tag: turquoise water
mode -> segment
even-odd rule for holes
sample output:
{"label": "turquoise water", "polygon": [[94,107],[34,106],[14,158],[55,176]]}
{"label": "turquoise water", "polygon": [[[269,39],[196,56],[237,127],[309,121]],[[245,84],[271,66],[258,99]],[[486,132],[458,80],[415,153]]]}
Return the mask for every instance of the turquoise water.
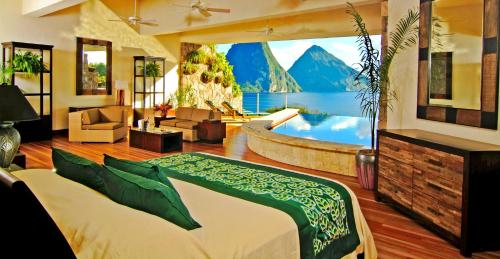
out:
{"label": "turquoise water", "polygon": [[370,126],[368,118],[349,116],[321,115],[300,114],[286,122],[273,129],[274,132],[286,135],[303,138],[317,140],[347,144],[351,144],[362,145],[368,148],[371,144]]}
{"label": "turquoise water", "polygon": [[[307,107],[310,110],[335,115],[361,117],[361,113],[359,101],[355,99],[356,92],[321,93],[307,92],[302,92],[300,93],[289,93],[285,95],[284,93],[260,93],[259,96],[260,101],[259,110],[261,112],[265,112],[268,108],[284,107],[285,103],[285,96],[288,97],[288,106],[298,105]],[[248,111],[257,112],[257,93],[243,93],[243,108]]]}

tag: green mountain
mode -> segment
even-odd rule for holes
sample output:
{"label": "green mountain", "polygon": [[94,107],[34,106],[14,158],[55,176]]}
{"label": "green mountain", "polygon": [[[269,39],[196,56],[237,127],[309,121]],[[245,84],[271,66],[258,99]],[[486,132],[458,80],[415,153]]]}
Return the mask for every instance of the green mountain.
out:
{"label": "green mountain", "polygon": [[342,61],[319,46],[313,45],[298,59],[295,62],[288,71],[298,83],[304,92],[342,92],[355,90],[354,82],[354,78],[357,74],[357,71],[347,65]]}
{"label": "green mountain", "polygon": [[233,44],[227,53],[226,57],[230,64],[233,65],[233,70],[237,83],[240,84],[243,92],[300,92],[301,88],[294,79],[277,61],[267,43],[241,43],[239,44]]}

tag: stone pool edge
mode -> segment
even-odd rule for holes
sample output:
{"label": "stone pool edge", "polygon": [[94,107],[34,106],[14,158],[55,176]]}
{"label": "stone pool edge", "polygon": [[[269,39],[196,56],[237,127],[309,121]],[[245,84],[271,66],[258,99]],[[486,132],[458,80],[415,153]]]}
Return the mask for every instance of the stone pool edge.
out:
{"label": "stone pool edge", "polygon": [[267,116],[252,120],[241,127],[247,135],[247,145],[249,149],[264,157],[281,162],[297,166],[329,172],[344,175],[357,176],[355,168],[355,156],[357,151],[364,147],[361,145],[357,145],[337,143],[294,137],[272,132],[271,129],[292,118],[298,115],[298,109],[286,109]]}

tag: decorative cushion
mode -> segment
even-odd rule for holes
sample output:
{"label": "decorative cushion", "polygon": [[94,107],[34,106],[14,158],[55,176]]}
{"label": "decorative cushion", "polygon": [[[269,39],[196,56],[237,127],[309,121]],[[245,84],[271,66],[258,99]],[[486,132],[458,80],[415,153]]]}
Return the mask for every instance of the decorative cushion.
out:
{"label": "decorative cushion", "polygon": [[123,122],[123,111],[122,109],[118,107],[113,107],[115,108],[103,108],[99,109],[100,117],[100,121],[103,122]]}
{"label": "decorative cushion", "polygon": [[105,172],[104,168],[96,163],[87,159],[53,147],[52,150],[52,160],[57,174],[69,179],[77,182],[87,186],[93,189],[102,193],[105,193],[104,183],[102,176]]}
{"label": "decorative cushion", "polygon": [[190,230],[202,227],[192,217],[175,190],[162,183],[136,175],[124,172],[112,167],[104,166],[107,170],[103,177],[107,196],[116,202],[132,208],[144,211],[156,215],[185,229]]}
{"label": "decorative cushion", "polygon": [[179,107],[176,111],[176,119],[185,120],[191,120],[193,111],[193,108],[187,107]]}
{"label": "decorative cushion", "polygon": [[196,129],[198,125],[198,122],[194,121],[181,121],[183,122],[178,122],[175,127],[179,128],[190,129]]}
{"label": "decorative cushion", "polygon": [[170,187],[175,190],[172,184],[165,174],[161,173],[159,168],[155,165],[149,163],[120,159],[104,154],[104,164],[122,171],[144,177],[153,180],[158,181]]}
{"label": "decorative cushion", "polygon": [[182,122],[190,121],[188,120],[173,119],[171,119],[173,120],[164,120],[160,122],[160,125],[166,126],[175,127],[177,123]]}
{"label": "decorative cushion", "polygon": [[98,122],[98,123],[87,125],[82,125],[82,129],[87,130],[112,130],[124,127],[123,124],[124,123],[112,122]]}
{"label": "decorative cushion", "polygon": [[206,120],[210,119],[211,115],[212,115],[212,111],[211,110],[201,109],[194,109],[193,111],[191,120],[194,121],[199,122],[203,122],[201,121]]}
{"label": "decorative cushion", "polygon": [[94,109],[89,109],[82,111],[82,124],[85,125],[94,124],[99,122],[100,120],[100,116],[99,109],[97,108],[92,108]]}

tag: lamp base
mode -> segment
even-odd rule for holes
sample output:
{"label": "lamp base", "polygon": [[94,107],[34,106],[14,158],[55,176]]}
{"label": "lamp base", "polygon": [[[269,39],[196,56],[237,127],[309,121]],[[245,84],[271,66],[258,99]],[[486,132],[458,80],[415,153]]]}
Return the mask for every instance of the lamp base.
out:
{"label": "lamp base", "polygon": [[21,138],[19,132],[12,126],[15,125],[11,122],[0,122],[0,167],[5,168],[9,167],[13,160],[19,148]]}

